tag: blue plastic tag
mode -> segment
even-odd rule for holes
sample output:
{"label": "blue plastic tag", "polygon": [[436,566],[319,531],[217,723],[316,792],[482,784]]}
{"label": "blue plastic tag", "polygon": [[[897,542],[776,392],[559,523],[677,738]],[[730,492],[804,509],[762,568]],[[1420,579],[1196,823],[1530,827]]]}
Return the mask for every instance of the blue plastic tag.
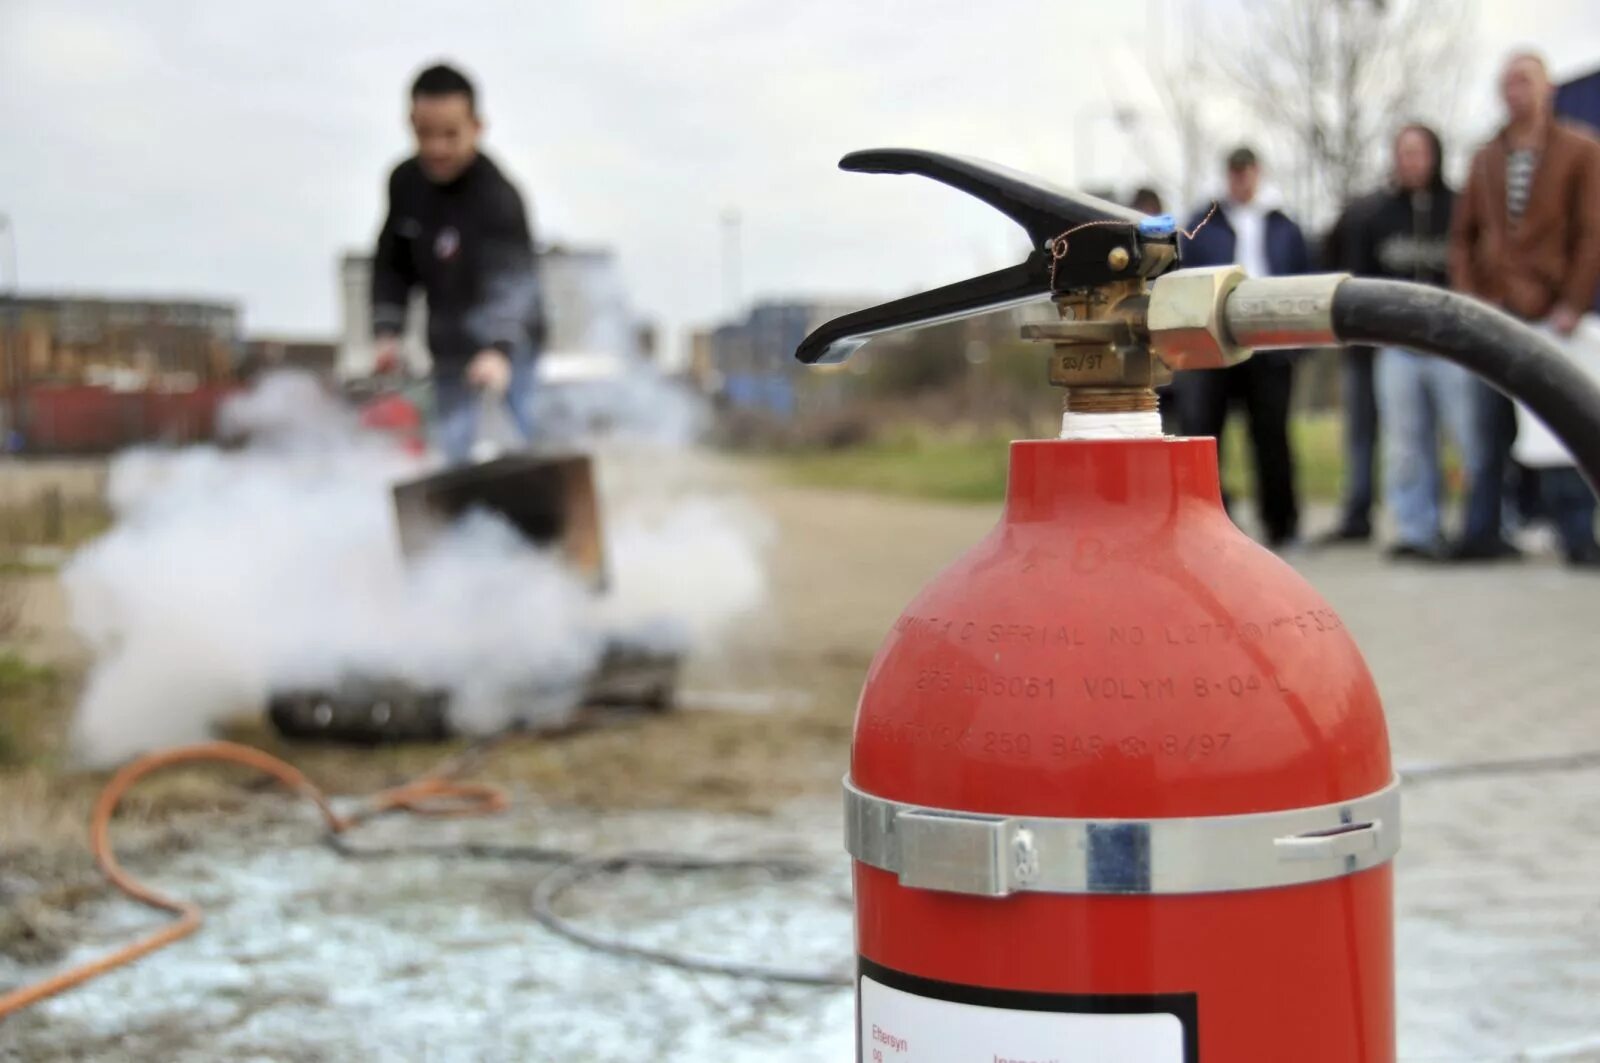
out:
{"label": "blue plastic tag", "polygon": [[1138,227],[1139,235],[1147,237],[1161,237],[1173,235],[1176,230],[1176,222],[1174,216],[1170,214],[1161,214],[1144,217],[1139,223]]}

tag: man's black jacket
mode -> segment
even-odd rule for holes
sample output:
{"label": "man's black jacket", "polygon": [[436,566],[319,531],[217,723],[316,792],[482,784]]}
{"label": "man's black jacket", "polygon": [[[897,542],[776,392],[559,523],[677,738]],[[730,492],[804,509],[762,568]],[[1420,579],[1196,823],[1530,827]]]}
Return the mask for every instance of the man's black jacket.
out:
{"label": "man's black jacket", "polygon": [[428,179],[414,157],[399,164],[389,177],[389,211],[378,240],[372,276],[373,327],[376,336],[399,334],[412,288],[422,286],[428,301],[428,340],[437,373],[458,376],[476,351],[495,346],[505,353],[534,354],[543,329],[540,293],[532,237],[521,196],[490,159],[480,153],[457,179],[443,186]]}

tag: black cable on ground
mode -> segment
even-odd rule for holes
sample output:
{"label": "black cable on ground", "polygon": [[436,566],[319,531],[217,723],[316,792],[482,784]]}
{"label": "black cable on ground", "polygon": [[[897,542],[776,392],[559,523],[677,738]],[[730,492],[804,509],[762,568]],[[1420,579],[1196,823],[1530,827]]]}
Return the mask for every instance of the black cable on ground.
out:
{"label": "black cable on ground", "polygon": [[536,885],[531,909],[535,920],[548,930],[579,945],[614,956],[648,962],[691,972],[814,987],[850,987],[855,981],[849,972],[808,971],[695,956],[664,949],[643,946],[588,930],[556,914],[554,904],[571,889],[594,876],[638,868],[676,872],[762,870],[792,877],[816,870],[806,863],[778,858],[745,858],[723,859],[691,857],[671,853],[632,852],[575,861],[556,868]]}
{"label": "black cable on ground", "polygon": [[352,843],[349,836],[327,833],[323,840],[328,847],[341,856],[354,859],[382,859],[398,857],[465,857],[475,859],[564,864],[585,859],[587,855],[576,850],[528,845],[464,841],[446,843],[396,846],[366,846]]}
{"label": "black cable on ground", "polygon": [[[680,873],[758,871],[789,879],[815,873],[820,869],[809,863],[781,857],[741,857],[719,858],[673,853],[638,851],[599,857],[568,848],[472,841],[398,846],[366,846],[354,843],[348,833],[326,831],[323,842],[341,857],[366,860],[399,857],[465,858],[543,863],[556,865],[536,886],[532,903],[534,919],[556,935],[595,951],[693,972],[813,987],[842,987],[854,984],[850,974],[810,971],[722,960],[645,947],[591,932],[555,913],[553,906],[558,899],[580,883],[599,875],[637,869]],[[478,740],[434,771],[445,778],[472,766],[520,728],[515,726]]]}
{"label": "black cable on ground", "polygon": [[1524,403],[1568,447],[1590,485],[1600,491],[1600,388],[1552,342],[1527,325],[1475,299],[1430,286],[1390,280],[1350,278],[1337,285],[1333,299],[1332,318],[1334,334],[1344,343],[1404,347],[1428,352],[1461,365],[1507,395]]}
{"label": "black cable on ground", "polygon": [[559,936],[594,951],[692,972],[814,987],[842,987],[854,984],[849,973],[819,972],[716,959],[642,946],[587,930],[555,912],[554,904],[578,885],[600,875],[638,869],[675,873],[763,871],[785,880],[816,873],[820,868],[810,863],[779,857],[745,857],[713,858],[674,853],[639,851],[598,857],[573,850],[527,845],[467,842],[441,844],[369,847],[352,844],[348,838],[331,832],[324,836],[328,846],[341,856],[358,859],[379,859],[395,857],[458,857],[556,864],[535,886],[531,912],[537,923]]}

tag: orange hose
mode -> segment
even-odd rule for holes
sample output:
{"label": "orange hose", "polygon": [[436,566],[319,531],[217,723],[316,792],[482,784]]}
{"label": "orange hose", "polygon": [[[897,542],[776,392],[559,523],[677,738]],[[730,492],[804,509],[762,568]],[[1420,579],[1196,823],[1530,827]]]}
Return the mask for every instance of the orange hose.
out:
{"label": "orange hose", "polygon": [[224,761],[257,769],[314,802],[330,832],[341,833],[375,815],[397,810],[428,816],[486,815],[501,812],[509,805],[505,792],[493,786],[453,781],[439,768],[408,783],[373,794],[364,812],[348,817],[336,814],[324,793],[295,767],[260,750],[233,742],[215,741],[179,747],[139,757],[119,770],[107,783],[95,801],[90,821],[90,842],[96,862],[111,884],[135,901],[178,916],[174,922],[103,957],[0,996],[0,1020],[34,1004],[128,964],[192,934],[202,924],[202,910],[194,903],[170,897],[139,882],[123,869],[110,844],[110,820],[128,790],[144,776],[173,765],[199,761]]}

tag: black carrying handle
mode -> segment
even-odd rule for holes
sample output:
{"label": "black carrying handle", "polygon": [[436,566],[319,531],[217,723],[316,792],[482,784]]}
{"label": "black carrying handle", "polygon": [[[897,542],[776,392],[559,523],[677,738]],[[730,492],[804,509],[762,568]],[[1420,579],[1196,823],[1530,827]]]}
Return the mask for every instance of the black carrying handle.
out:
{"label": "black carrying handle", "polygon": [[[1033,249],[1021,264],[850,314],[825,323],[803,340],[795,356],[806,364],[842,361],[877,333],[937,323],[1023,303],[1074,288],[1090,287],[1139,273],[1142,240],[1173,242],[1172,227],[1159,225],[1141,234],[1140,225],[1150,220],[1138,212],[1092,196],[1059,189],[1038,178],[980,160],[914,149],[877,149],[850,153],[841,160],[839,168],[854,172],[922,175],[972,195],[1009,217],[1027,232]],[[1054,240],[1071,229],[1088,226],[1072,236],[1067,253],[1057,262],[1051,249]],[[1112,270],[1107,257],[1116,246],[1129,252],[1125,267]]]}
{"label": "black carrying handle", "polygon": [[1145,215],[1103,199],[1055,187],[1040,178],[982,160],[915,149],[872,149],[849,153],[840,160],[839,169],[851,172],[925,176],[971,195],[1011,218],[1028,233],[1035,251],[1044,251],[1047,243],[1071,227],[1093,222],[1125,222],[1135,228]]}

